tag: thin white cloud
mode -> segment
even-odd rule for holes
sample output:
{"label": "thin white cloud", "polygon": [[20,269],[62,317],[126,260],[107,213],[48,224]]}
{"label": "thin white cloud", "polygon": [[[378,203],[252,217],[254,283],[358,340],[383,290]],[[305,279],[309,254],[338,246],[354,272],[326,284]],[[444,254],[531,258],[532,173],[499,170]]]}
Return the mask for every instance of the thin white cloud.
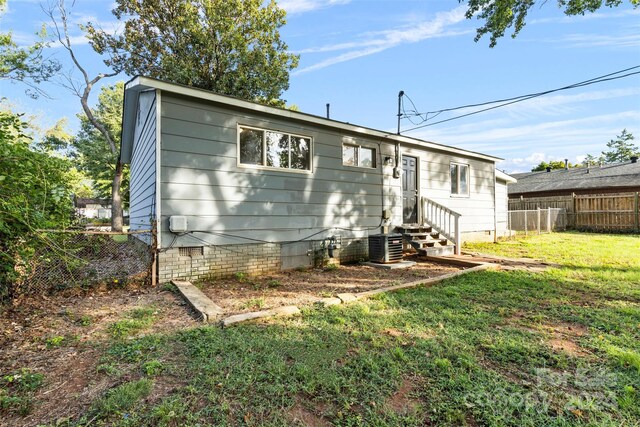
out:
{"label": "thin white cloud", "polygon": [[621,48],[636,47],[640,46],[640,34],[636,32],[631,34],[608,35],[598,34],[572,34],[565,37],[560,41],[568,48],[581,48],[606,47]]}
{"label": "thin white cloud", "polygon": [[[587,153],[596,154],[604,149],[606,142],[615,136],[625,127],[632,133],[640,132],[640,110],[629,110],[614,113],[588,116],[563,120],[547,121],[535,124],[510,125],[506,123],[500,125],[494,120],[483,121],[460,126],[454,126],[424,130],[410,134],[416,137],[472,150],[490,153],[506,159],[498,167],[510,172],[527,171],[542,161],[555,160],[568,158],[574,162],[579,161]],[[523,156],[523,151],[528,154]]]}
{"label": "thin white cloud", "polygon": [[607,12],[602,12],[588,13],[584,15],[567,16],[565,15],[554,17],[537,19],[533,19],[527,24],[545,24],[549,23],[556,24],[570,24],[582,21],[591,20],[603,19],[622,18],[630,16],[636,16],[640,15],[640,9],[632,8],[634,9],[629,9]]}
{"label": "thin white cloud", "polygon": [[297,14],[309,12],[334,6],[348,4],[352,0],[282,0],[278,2],[278,6],[283,9],[289,14]]}
{"label": "thin white cloud", "polygon": [[[527,124],[514,126],[496,127],[492,125],[487,127],[482,121],[469,125],[464,128],[453,126],[436,130],[429,130],[413,133],[412,136],[446,143],[453,143],[457,145],[473,145],[474,147],[501,151],[513,149],[513,145],[505,145],[505,143],[513,144],[535,141],[538,146],[557,146],[561,144],[572,144],[576,142],[573,137],[578,135],[582,138],[580,142],[584,142],[583,137],[590,137],[591,131],[605,125],[608,130],[612,124],[618,127],[620,123],[627,123],[639,125],[640,110],[630,110],[619,112],[564,120],[548,121],[536,124]],[[564,138],[568,135],[573,138]],[[614,131],[620,131],[621,128]]]}
{"label": "thin white cloud", "polygon": [[[587,102],[601,101],[627,97],[634,97],[640,96],[640,86],[631,86],[626,88],[613,89],[609,90],[596,90],[574,94],[568,94],[546,95],[506,106],[483,114],[488,115],[492,114],[494,115],[499,114],[501,118],[495,119],[492,125],[500,125],[508,122],[512,124],[514,119],[525,119],[538,118],[545,116],[555,116],[583,111]],[[477,110],[482,107],[472,107],[465,109],[457,110],[449,116],[439,116],[438,119],[445,119],[469,113]],[[456,128],[467,126],[462,118],[462,121],[458,121]],[[546,89],[541,88],[541,91]]]}
{"label": "thin white cloud", "polygon": [[451,30],[447,28],[465,20],[466,6],[460,6],[452,10],[438,13],[432,20],[420,22],[412,25],[384,31],[366,33],[361,35],[361,40],[345,43],[341,43],[302,50],[297,53],[316,53],[346,50],[350,51],[324,60],[298,70],[292,74],[296,75],[324,68],[332,65],[377,53],[403,44],[414,43],[433,38],[456,36],[467,33],[471,30]]}
{"label": "thin white cloud", "polygon": [[502,111],[507,113],[513,118],[526,118],[564,114],[582,111],[585,107],[584,103],[589,102],[606,100],[636,96],[640,95],[640,87],[630,87],[625,88],[606,90],[599,90],[575,94],[571,94],[547,95],[504,107]]}

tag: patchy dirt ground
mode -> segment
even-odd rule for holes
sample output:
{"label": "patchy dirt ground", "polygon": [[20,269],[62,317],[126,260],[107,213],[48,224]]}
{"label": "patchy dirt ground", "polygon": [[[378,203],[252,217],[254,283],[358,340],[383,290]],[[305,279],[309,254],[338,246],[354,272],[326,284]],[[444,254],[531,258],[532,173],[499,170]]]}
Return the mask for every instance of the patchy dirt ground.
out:
{"label": "patchy dirt ground", "polygon": [[406,257],[405,260],[417,261],[411,268],[389,270],[361,265],[343,265],[333,269],[320,269],[298,270],[263,276],[248,276],[241,274],[228,278],[205,282],[198,285],[209,298],[225,310],[225,314],[234,314],[272,308],[287,305],[303,305],[311,303],[320,297],[332,297],[339,293],[355,293],[439,276],[459,270],[463,267],[441,264],[422,260],[417,257]]}
{"label": "patchy dirt ground", "polygon": [[[136,309],[153,310],[153,321],[134,335],[170,332],[197,325],[197,317],[183,300],[165,287],[148,288],[131,286],[124,288],[102,286],[88,291],[72,291],[47,297],[41,296],[21,299],[8,306],[0,307],[0,377],[19,372],[23,369],[44,374],[44,383],[35,394],[30,414],[25,417],[0,412],[0,426],[33,425],[74,417],[86,411],[94,400],[116,385],[114,377],[100,372],[99,366],[106,349],[113,340],[113,326]],[[242,275],[209,283],[202,284],[203,291],[230,314],[285,305],[309,303],[318,297],[334,296],[342,292],[356,292],[433,277],[460,270],[456,267],[416,260],[417,264],[411,268],[398,270],[387,270],[357,265],[343,266],[333,269],[293,271],[262,277],[246,277]],[[169,387],[174,379],[168,378],[166,384],[157,378],[154,390]],[[308,421],[309,415],[302,410],[293,417]]]}
{"label": "patchy dirt ground", "polygon": [[23,369],[44,374],[44,383],[35,396],[33,408],[27,417],[0,416],[0,425],[36,425],[42,422],[62,419],[83,412],[94,399],[113,386],[112,378],[99,373],[97,368],[110,338],[109,328],[127,313],[140,308],[153,309],[156,313],[153,323],[142,333],[166,332],[195,325],[195,318],[181,299],[172,293],[158,287],[148,289],[135,288],[113,289],[103,288],[81,293],[22,299],[10,306],[4,307],[0,313],[0,377],[18,372]]}

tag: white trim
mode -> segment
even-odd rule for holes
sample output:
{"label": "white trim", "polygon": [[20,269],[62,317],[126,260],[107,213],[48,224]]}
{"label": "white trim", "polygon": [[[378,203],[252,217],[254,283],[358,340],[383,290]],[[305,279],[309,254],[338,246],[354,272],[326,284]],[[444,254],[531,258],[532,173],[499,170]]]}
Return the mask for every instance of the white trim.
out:
{"label": "white trim", "polygon": [[[313,137],[302,135],[280,130],[249,125],[245,125],[238,122],[236,125],[237,132],[236,139],[236,167],[241,168],[260,170],[277,171],[307,174],[312,174],[314,169],[313,161],[314,141]],[[240,128],[250,129],[265,132],[269,132],[285,134],[290,136],[307,139],[310,141],[309,152],[309,169],[294,169],[289,167],[285,168],[281,167],[272,167],[266,165],[266,140],[263,141],[263,150],[262,159],[263,165],[254,165],[241,163],[240,158]],[[289,166],[291,162],[290,155],[290,140],[289,143]]]}
{"label": "white trim", "polygon": [[[227,96],[217,94],[209,91],[162,81],[146,77],[138,76],[129,81],[125,86],[125,92],[132,91],[139,91],[150,88],[155,88],[164,91],[209,101],[229,106],[258,112],[299,121],[363,135],[374,138],[380,138],[395,142],[405,143],[464,156],[492,161],[501,160],[501,158],[409,137],[328,119],[321,117],[285,109],[271,107]],[[123,144],[128,144],[129,132],[123,128]],[[125,95],[125,110],[129,102]]]}
{"label": "white trim", "polygon": [[504,181],[507,183],[516,183],[517,179],[497,169],[495,171],[495,175],[496,180],[499,180]]}
{"label": "white trim", "polygon": [[161,248],[161,240],[162,236],[161,229],[162,224],[161,207],[161,193],[162,189],[161,182],[161,107],[162,100],[161,95],[161,90],[156,89],[156,143],[155,147],[156,153],[156,182],[155,207],[157,242],[157,249]]}

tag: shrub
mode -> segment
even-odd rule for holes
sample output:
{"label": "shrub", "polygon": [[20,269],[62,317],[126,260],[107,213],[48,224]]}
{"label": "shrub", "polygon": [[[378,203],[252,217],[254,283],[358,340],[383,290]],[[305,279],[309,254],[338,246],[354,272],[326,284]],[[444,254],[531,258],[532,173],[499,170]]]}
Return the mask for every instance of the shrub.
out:
{"label": "shrub", "polygon": [[72,216],[71,184],[68,175],[71,168],[69,160],[55,156],[34,147],[31,143],[31,138],[26,135],[27,124],[21,120],[20,115],[5,111],[0,111],[0,301],[13,297],[11,286],[18,278],[27,274],[29,269],[29,262],[37,247],[46,244],[46,240],[36,232],[37,229],[62,228],[70,223]]}

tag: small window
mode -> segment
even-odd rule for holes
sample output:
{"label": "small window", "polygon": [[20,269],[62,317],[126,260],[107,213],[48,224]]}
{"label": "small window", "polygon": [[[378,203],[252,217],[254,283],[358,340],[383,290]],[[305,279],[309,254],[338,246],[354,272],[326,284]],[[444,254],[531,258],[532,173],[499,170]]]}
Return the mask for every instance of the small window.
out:
{"label": "small window", "polygon": [[262,129],[243,127],[239,127],[239,163],[243,165],[248,165],[265,166],[269,168],[304,170],[311,170],[311,138],[292,135],[284,133]]}
{"label": "small window", "polygon": [[451,195],[464,196],[469,196],[469,165],[453,163],[451,163],[450,168]]}
{"label": "small window", "polygon": [[376,168],[376,149],[355,145],[343,144],[343,165],[350,166],[354,166],[368,168]]}

